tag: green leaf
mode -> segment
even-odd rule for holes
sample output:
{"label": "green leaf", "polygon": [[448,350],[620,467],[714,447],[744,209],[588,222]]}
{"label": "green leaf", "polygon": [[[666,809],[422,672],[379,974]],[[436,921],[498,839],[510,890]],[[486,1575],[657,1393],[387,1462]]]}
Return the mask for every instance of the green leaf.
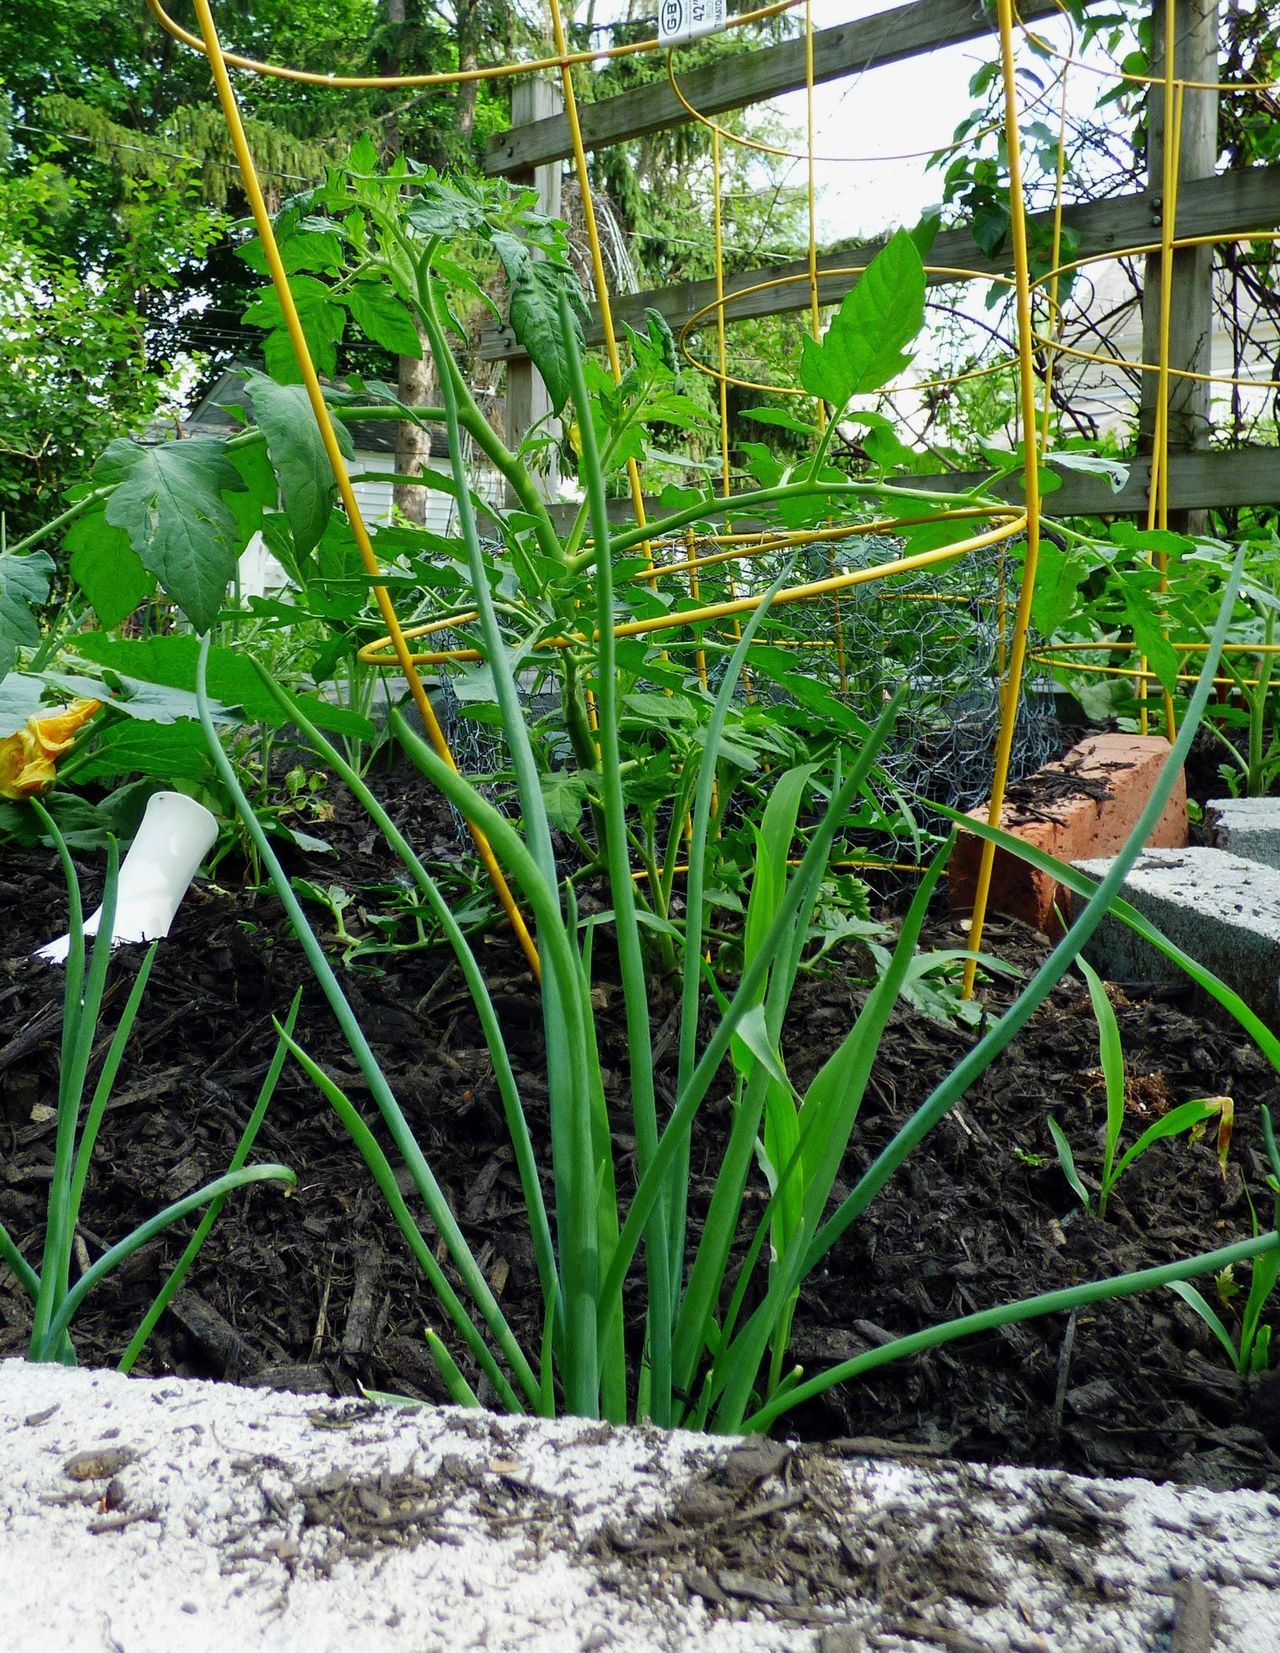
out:
{"label": "green leaf", "polygon": [[522,238],[507,231],[499,230],[494,232],[491,238],[492,245],[500,261],[509,284],[514,285],[519,279],[530,261],[531,255],[527,244]]}
{"label": "green leaf", "polygon": [[1079,1177],[1069,1142],[1055,1119],[1049,1116],[1046,1121],[1055,1147],[1060,1166],[1068,1183],[1079,1199],[1086,1213],[1090,1214],[1092,1209],[1090,1197]]}
{"label": "green leaf", "polygon": [[1178,653],[1169,640],[1167,624],[1153,603],[1151,597],[1130,581],[1121,585],[1121,594],[1126,616],[1142,654],[1146,657],[1148,665],[1163,688],[1171,692],[1175,689],[1179,663]]}
{"label": "green leaf", "polygon": [[568,399],[572,386],[567,344],[561,329],[559,313],[559,294],[564,291],[570,294],[574,348],[581,352],[586,349],[578,312],[581,307],[581,292],[573,271],[544,259],[529,261],[513,285],[509,318],[512,331],[543,378],[554,412],[559,413]]}
{"label": "green leaf", "polygon": [[1198,1099],[1179,1105],[1153,1123],[1124,1154],[1116,1166],[1111,1181],[1112,1187],[1128,1166],[1138,1158],[1155,1142],[1184,1133],[1218,1114],[1218,1108],[1207,1100]]}
{"label": "green leaf", "polygon": [[989,256],[993,256],[999,251],[1009,232],[1011,220],[1010,211],[1007,200],[1001,197],[992,196],[977,201],[972,211],[970,227],[974,242]]}
{"label": "green leaf", "polygon": [[571,770],[557,770],[542,774],[540,778],[543,799],[548,818],[553,826],[562,830],[572,830],[577,827],[581,817],[587,786],[587,775]]}
{"label": "green leaf", "polygon": [[1215,1335],[1227,1354],[1233,1367],[1238,1367],[1239,1357],[1236,1345],[1222,1320],[1200,1292],[1186,1281],[1169,1282],[1169,1289],[1173,1291],[1188,1304]]}
{"label": "green leaf", "polygon": [[[198,715],[193,693],[172,686],[155,683],[113,671],[106,671],[102,682],[84,677],[53,672],[46,673],[48,684],[72,695],[92,695],[109,700],[113,710],[130,719],[169,726],[182,719],[192,720]],[[218,703],[214,713],[220,721],[232,721],[224,706]]]}
{"label": "green leaf", "polygon": [[[114,639],[101,634],[85,633],[75,639],[76,652],[125,678],[186,696],[194,693],[199,644],[193,636],[167,636],[136,640]],[[285,722],[279,705],[263,685],[252,660],[230,648],[210,648],[208,687],[222,705],[239,705],[248,719],[273,729]],[[347,708],[334,705],[318,696],[298,694],[288,697],[319,727],[361,739],[372,739],[372,724]],[[185,698],[179,716],[192,715]],[[129,703],[119,709],[131,711]]]}
{"label": "green leaf", "polygon": [[215,622],[242,548],[235,517],[220,495],[244,489],[242,478],[227,457],[222,441],[199,437],[146,448],[124,438],[112,443],[95,468],[95,479],[117,484],[106,503],[106,521],[128,533],[129,542],[144,567],[155,576],[168,596],[179,605],[197,632],[207,631]]}
{"label": "green leaf", "polygon": [[1098,1214],[1104,1215],[1107,1197],[1119,1170],[1113,1171],[1114,1158],[1125,1116],[1126,1069],[1118,1020],[1102,979],[1081,956],[1076,962],[1085,979],[1098,1029],[1100,1059],[1105,1088],[1106,1106],[1106,1128]]}
{"label": "green leaf", "polygon": [[64,550],[70,555],[70,572],[92,606],[101,626],[110,628],[118,625],[152,595],[156,579],[148,573],[131,547],[126,532],[108,523],[104,511],[98,510],[75,520],[64,539]]}
{"label": "green leaf", "polygon": [[806,390],[841,409],[854,396],[876,390],[903,369],[912,358],[907,349],[923,326],[925,277],[919,253],[907,232],[899,231],[876,257],[846,297],[820,343],[809,338],[802,340],[801,383]]}
{"label": "green leaf", "polygon": [[1089,576],[1090,568],[1075,549],[1061,549],[1047,537],[1040,542],[1032,601],[1032,622],[1044,638],[1053,638],[1064,622],[1077,611],[1079,588]]}
{"label": "green leaf", "polygon": [[180,721],[165,723],[129,720],[110,725],[99,735],[91,752],[77,768],[76,782],[140,775],[208,784],[212,777],[203,734],[198,723],[188,716]]}
{"label": "green leaf", "polygon": [[931,207],[924,212],[915,226],[908,232],[922,259],[927,258],[942,225],[942,215],[939,208]]}
{"label": "green leaf", "polygon": [[[290,279],[289,286],[307,345],[318,373],[330,376],[336,369],[336,343],[341,339],[345,326],[345,311],[334,301],[330,288],[312,276],[296,275]],[[285,324],[279,297],[272,287],[262,291],[244,313],[242,320],[270,331],[263,350],[271,376],[284,383],[299,383],[300,373]]]}
{"label": "green leaf", "polygon": [[388,287],[376,282],[358,282],[342,295],[353,319],[368,338],[396,355],[419,359],[422,354],[422,344],[412,317],[405,306]]}
{"label": "green leaf", "polygon": [[742,416],[755,422],[779,427],[811,437],[819,435],[817,424],[804,420],[784,409],[764,406],[742,410]]}
{"label": "green leaf", "polygon": [[1242,1318],[1240,1339],[1241,1353],[1239,1367],[1258,1372],[1266,1370],[1269,1363],[1269,1354],[1272,1328],[1268,1325],[1260,1325],[1260,1317],[1280,1277],[1280,1245],[1253,1261],[1251,1284]]}
{"label": "green leaf", "polygon": [[1113,493],[1120,493],[1128,482],[1129,466],[1116,460],[1094,455],[1064,451],[1054,451],[1047,456],[1048,463],[1059,468],[1083,474],[1104,476],[1110,483]]}
{"label": "green leaf", "polygon": [[1197,548],[1197,541],[1191,537],[1167,530],[1148,528],[1127,520],[1122,519],[1109,525],[1108,536],[1112,542],[1127,549],[1151,552],[1163,552],[1171,558],[1179,558],[1193,554]]}
{"label": "green leaf", "polygon": [[[228,451],[228,455],[245,485],[245,491],[223,497],[237,522],[240,541],[246,548],[256,532],[263,531],[266,513],[277,513],[280,501],[280,485],[264,441]],[[246,425],[252,421],[246,409],[242,417]],[[276,548],[268,546],[274,553]]]}
{"label": "green leaf", "polygon": [[368,132],[361,134],[353,146],[348,161],[349,170],[355,174],[369,175],[377,173],[379,166],[379,152],[376,142]]}
{"label": "green leaf", "polygon": [[[764,1004],[757,1004],[743,1015],[734,1034],[734,1063],[738,1066],[745,1051],[754,1062],[759,1064],[778,1087],[785,1093],[790,1094],[791,1086],[780,1055],[770,1039]],[[750,1072],[750,1063],[742,1063],[742,1071]]]}
{"label": "green leaf", "polygon": [[451,302],[456,302],[458,294],[464,292],[474,299],[498,321],[502,321],[502,313],[494,299],[476,279],[474,275],[457,260],[446,257],[437,251],[432,258],[432,268],[449,292]]}
{"label": "green leaf", "polygon": [[21,556],[0,550],[0,678],[13,668],[20,647],[36,647],[39,642],[39,628],[31,610],[47,601],[50,580],[54,567],[52,559],[42,551]]}
{"label": "green leaf", "polygon": [[[291,275],[304,270],[335,272],[341,269],[343,261],[342,241],[334,230],[300,229],[278,240],[278,248],[286,273]],[[261,242],[255,240],[240,250],[239,257],[260,275],[269,276],[270,270]]]}
{"label": "green leaf", "polygon": [[421,179],[406,215],[410,225],[423,237],[449,239],[459,235],[485,229],[487,214],[485,203],[440,178]]}
{"label": "green leaf", "polygon": [[20,730],[41,708],[45,685],[43,678],[14,671],[8,674],[0,683],[0,740]]}
{"label": "green leaf", "polygon": [[[310,553],[321,539],[332,511],[336,485],[316,419],[303,385],[280,385],[256,372],[248,379],[255,417],[264,434],[270,458],[278,476],[283,501],[292,531],[295,556],[300,559]],[[335,423],[339,445],[347,459],[354,455],[353,441],[343,424]]]}

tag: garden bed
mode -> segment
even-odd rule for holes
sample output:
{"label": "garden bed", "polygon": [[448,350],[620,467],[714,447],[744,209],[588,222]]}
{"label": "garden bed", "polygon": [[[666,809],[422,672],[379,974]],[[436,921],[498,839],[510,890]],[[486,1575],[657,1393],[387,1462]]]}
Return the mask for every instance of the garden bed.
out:
{"label": "garden bed", "polygon": [[[1258,1105],[1277,1102],[1276,1074],[1234,1029],[1193,1016],[1178,995],[1127,984],[1116,998],[1135,1107],[1126,1142],[1163,1109],[1195,1096],[1234,1095],[1237,1121],[1225,1180],[1210,1140],[1159,1143],[1125,1174],[1103,1223],[1083,1217],[1055,1162],[1045,1116],[1060,1122],[1086,1175],[1096,1171],[1103,1107],[1095,1026],[1084,985],[1071,976],[843,1240],[801,1298],[793,1352],[811,1372],[898,1334],[991,1304],[1212,1249],[1250,1234],[1247,1194],[1264,1190]],[[1231,1487],[1280,1489],[1280,1382],[1274,1374],[1242,1386],[1201,1324],[1168,1292],[1017,1326],[885,1368],[790,1416],[788,1427],[811,1439],[872,1438],[978,1462],[1022,1464]],[[377,1191],[341,1127],[304,1075],[287,1068],[255,1150],[297,1170],[295,1196],[262,1187],[234,1196],[137,1369],[341,1396],[368,1387],[438,1400],[445,1398],[421,1332],[439,1317]],[[273,1046],[272,1022],[309,974],[274,898],[226,882],[195,889],[160,952],[95,1156],[80,1229],[89,1256],[226,1167]],[[350,969],[344,979],[368,1035],[515,1329],[535,1345],[542,1313],[503,1116],[470,999],[449,954],[404,953],[385,974]],[[25,1250],[42,1220],[53,1149],[61,975],[28,955],[65,926],[65,894],[52,856],[7,851],[0,886],[7,924],[0,967],[0,1128],[5,1132],[0,1217]],[[868,1161],[975,1037],[900,1007],[884,1041],[850,1154],[851,1176]],[[183,1241],[156,1241],[99,1289],[72,1326],[82,1363],[114,1364]],[[536,997],[517,947],[498,932],[478,944],[536,1132],[546,1133],[541,1024]],[[784,1040],[799,1085],[845,1032],[866,988],[854,954],[801,982]],[[389,875],[380,841],[343,805],[321,829],[336,853],[297,867],[318,883],[339,879],[348,888]],[[395,814],[427,856],[462,855],[451,820],[423,783],[398,775],[388,784]],[[362,1083],[328,1010],[310,986],[299,1025],[303,1045],[359,1099]],[[724,1130],[724,1101],[713,1092],[695,1137],[691,1193],[695,1218],[704,1205]],[[596,1000],[605,1065],[626,1072],[621,1006],[604,969]],[[997,918],[983,946],[1024,970],[1042,957],[1043,938]],[[0,1355],[25,1353],[29,1308],[9,1277],[0,1282]],[[671,1053],[661,1004],[655,1020],[660,1103]],[[960,944],[939,906],[930,944]],[[136,955],[120,952],[119,980],[136,967]]]}

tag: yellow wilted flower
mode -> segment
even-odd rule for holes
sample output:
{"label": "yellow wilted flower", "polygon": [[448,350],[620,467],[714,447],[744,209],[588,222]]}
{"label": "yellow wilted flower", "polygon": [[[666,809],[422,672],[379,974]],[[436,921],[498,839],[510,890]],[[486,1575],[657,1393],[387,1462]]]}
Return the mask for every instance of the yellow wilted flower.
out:
{"label": "yellow wilted flower", "polygon": [[56,780],[56,759],[71,747],[79,730],[102,704],[95,699],[77,699],[59,710],[33,716],[24,728],[0,741],[0,798],[21,799],[46,791]]}

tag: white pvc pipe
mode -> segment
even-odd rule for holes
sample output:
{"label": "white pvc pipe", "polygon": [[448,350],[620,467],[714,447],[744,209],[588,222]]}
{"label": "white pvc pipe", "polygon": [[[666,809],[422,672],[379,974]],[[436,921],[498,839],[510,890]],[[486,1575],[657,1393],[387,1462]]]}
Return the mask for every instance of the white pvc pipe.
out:
{"label": "white pvc pipe", "polygon": [[[149,941],[166,936],[179,905],[203,859],[217,837],[217,820],[208,809],[184,794],[168,791],[155,793],[148,802],[141,824],[120,869],[112,943]],[[65,935],[38,950],[38,956],[52,962],[66,962],[71,938]],[[97,934],[102,914],[101,906],[83,924],[86,935]]]}

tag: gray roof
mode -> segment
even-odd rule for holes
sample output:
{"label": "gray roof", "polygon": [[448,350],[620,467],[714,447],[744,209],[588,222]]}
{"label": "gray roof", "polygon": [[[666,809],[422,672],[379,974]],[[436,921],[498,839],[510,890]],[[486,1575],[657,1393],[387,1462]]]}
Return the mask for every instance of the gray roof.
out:
{"label": "gray roof", "polygon": [[[246,406],[251,400],[247,388],[248,366],[242,363],[231,365],[222,371],[214,383],[198,400],[184,422],[184,429],[191,433],[217,435],[228,434],[240,428],[240,421],[228,409],[237,405]],[[388,421],[354,423],[347,426],[357,451],[395,454],[397,422]],[[430,453],[433,458],[448,458],[450,450],[444,430],[433,428],[430,434]]]}

